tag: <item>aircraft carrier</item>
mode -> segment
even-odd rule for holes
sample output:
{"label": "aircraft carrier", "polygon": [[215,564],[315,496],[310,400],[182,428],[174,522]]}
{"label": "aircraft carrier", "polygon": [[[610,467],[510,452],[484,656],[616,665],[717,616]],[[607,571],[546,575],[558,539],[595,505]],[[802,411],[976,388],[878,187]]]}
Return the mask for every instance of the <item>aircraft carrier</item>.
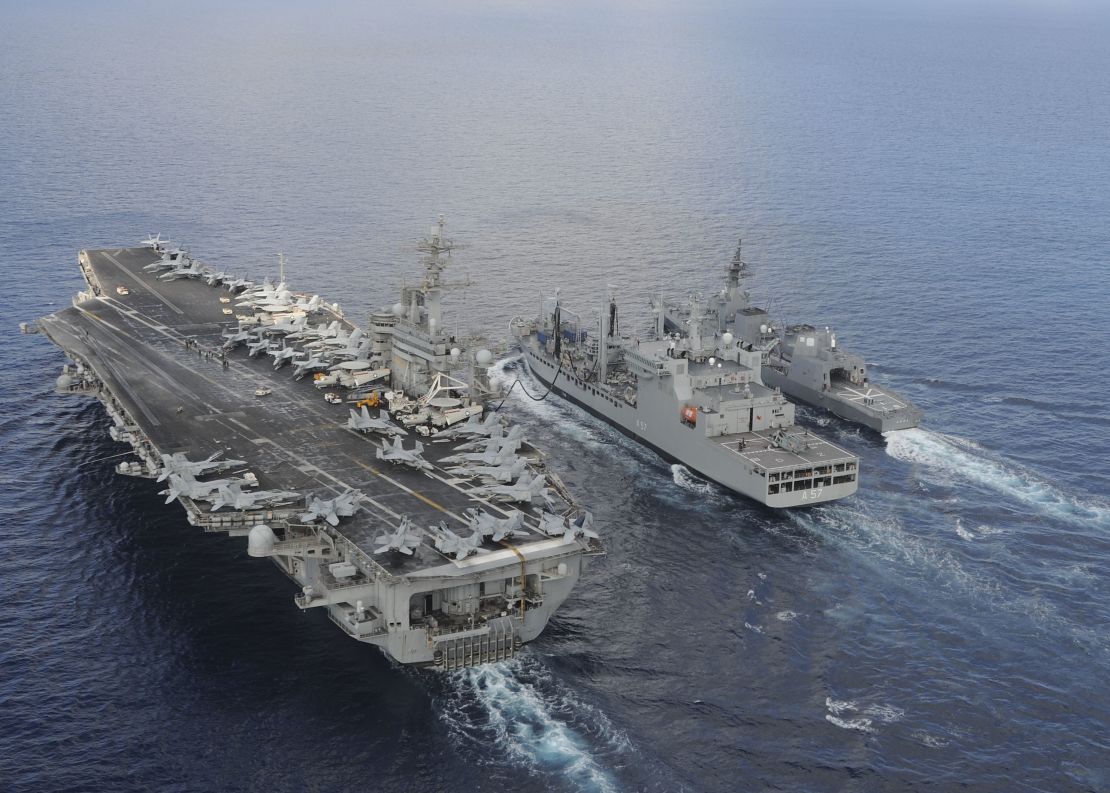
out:
{"label": "aircraft carrier", "polygon": [[81,251],[77,259],[88,286],[69,307],[23,328],[44,334],[70,358],[56,384],[61,393],[91,395],[102,402],[113,422],[112,438],[130,444],[135,457],[117,464],[118,473],[146,478],[185,507],[189,521],[207,531],[244,536],[250,556],[269,558],[298,585],[295,607],[322,610],[348,637],[381,647],[395,661],[449,670],[510,657],[542,631],[551,615],[571,592],[588,558],[604,552],[588,511],[579,505],[522,432],[485,407],[496,394],[485,373],[492,357],[477,338],[457,338],[445,329],[440,306],[443,292],[457,286],[442,279],[452,251],[441,220],[423,244],[423,280],[403,289],[401,303],[372,313],[366,330],[346,319],[338,305],[290,291],[283,280],[258,284],[206,267],[154,236],[141,247]]}
{"label": "aircraft carrier", "polygon": [[[739,244],[727,272],[725,287],[702,307],[698,331],[703,334],[731,333],[762,355],[762,380],[793,399],[829,411],[842,418],[862,425],[881,433],[919,426],[924,413],[903,396],[890,389],[871,382],[864,358],[839,346],[836,331],[807,324],[776,326],[766,310],[752,305],[750,293],[742,288],[742,280],[748,273]],[[692,320],[688,302],[667,301],[659,297],[652,301],[654,309],[661,318],[663,332],[689,336]]]}
{"label": "aircraft carrier", "polygon": [[558,297],[541,299],[539,315],[534,320],[514,319],[511,326],[528,368],[545,386],[669,459],[681,463],[697,474],[767,506],[776,508],[805,506],[850,496],[858,489],[859,458],[794,424],[794,407],[779,390],[761,381],[761,356],[728,334],[700,335],[700,305],[694,300],[692,334],[679,336],[664,335],[661,325],[647,338],[619,332],[617,303],[611,293],[598,312],[596,323],[561,305]]}

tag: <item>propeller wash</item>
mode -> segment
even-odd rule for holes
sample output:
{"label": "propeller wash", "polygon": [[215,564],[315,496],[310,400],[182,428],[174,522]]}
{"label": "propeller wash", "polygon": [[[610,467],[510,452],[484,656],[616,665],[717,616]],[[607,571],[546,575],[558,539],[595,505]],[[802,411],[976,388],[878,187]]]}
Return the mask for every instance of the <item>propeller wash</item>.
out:
{"label": "propeller wash", "polygon": [[452,250],[440,220],[420,246],[425,275],[417,285],[403,287],[400,303],[372,313],[365,331],[344,317],[338,305],[287,288],[282,257],[280,281],[259,283],[207,267],[158,235],[135,248],[81,251],[78,260],[88,286],[69,307],[23,329],[44,334],[71,358],[57,382],[58,392],[99,398],[113,421],[112,438],[130,444],[137,458],[117,464],[117,472],[164,483],[163,494],[184,506],[190,522],[208,531],[247,537],[249,556],[269,558],[302,587],[293,600],[299,609],[323,609],[337,626],[354,639],[378,646],[399,662],[451,670],[514,656],[522,644],[537,637],[576,583],[589,557],[604,553],[589,512],[580,506],[517,426],[510,426],[486,406],[501,396],[485,374],[492,357],[480,337],[459,338],[446,331],[440,309],[443,292],[468,284],[443,281]]}

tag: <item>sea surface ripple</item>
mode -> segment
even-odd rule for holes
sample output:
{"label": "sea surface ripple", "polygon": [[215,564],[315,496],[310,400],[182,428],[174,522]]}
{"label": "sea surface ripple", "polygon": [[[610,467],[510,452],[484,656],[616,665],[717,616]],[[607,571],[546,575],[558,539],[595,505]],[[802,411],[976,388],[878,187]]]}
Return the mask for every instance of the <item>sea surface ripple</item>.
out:
{"label": "sea surface ripple", "polygon": [[[1110,441],[1107,259],[1110,254],[1110,19],[1099,4],[905,2],[601,3],[134,3],[4,3],[0,39],[0,266],[4,270],[0,429],[0,789],[15,791],[849,790],[1110,791]],[[553,397],[537,403],[517,389],[504,405],[596,516],[608,547],[540,638],[514,662],[447,675],[403,668],[337,632],[324,615],[295,609],[291,584],[273,566],[248,558],[243,540],[202,534],[148,482],[116,477],[108,419],[97,404],[52,393],[62,353],[15,326],[66,306],[80,286],[76,249],[131,244],[152,231],[170,235],[207,263],[255,277],[276,273],[275,250],[287,253],[292,285],[336,299],[355,317],[388,303],[419,267],[414,245],[441,211],[460,247],[450,268],[475,286],[449,296],[447,322],[496,337],[552,290],[590,313],[611,284],[628,330],[646,324],[648,292],[714,291],[741,235],[757,299],[783,320],[836,325],[843,343],[873,361],[873,374],[925,408],[924,427],[882,437],[801,407],[803,423],[863,457],[859,494],[805,511],[770,512],[702,481]],[[509,349],[500,348],[494,376],[541,392]]]}

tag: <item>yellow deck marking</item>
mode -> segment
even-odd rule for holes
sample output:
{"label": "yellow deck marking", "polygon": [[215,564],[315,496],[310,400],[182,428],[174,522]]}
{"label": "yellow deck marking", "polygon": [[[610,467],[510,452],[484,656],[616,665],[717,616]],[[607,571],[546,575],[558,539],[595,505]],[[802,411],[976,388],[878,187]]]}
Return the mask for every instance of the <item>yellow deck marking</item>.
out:
{"label": "yellow deck marking", "polygon": [[461,521],[460,517],[442,505],[422,494],[408,488],[379,471],[378,469],[363,462],[357,459],[352,458],[355,463],[376,476],[385,480],[437,510],[454,518]]}

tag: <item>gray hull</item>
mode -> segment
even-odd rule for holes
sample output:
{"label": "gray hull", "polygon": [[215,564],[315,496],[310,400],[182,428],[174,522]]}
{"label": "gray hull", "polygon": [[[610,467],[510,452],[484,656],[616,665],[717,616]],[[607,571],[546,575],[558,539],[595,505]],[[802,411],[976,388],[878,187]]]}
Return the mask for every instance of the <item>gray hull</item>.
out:
{"label": "gray hull", "polygon": [[849,390],[847,398],[835,392],[821,392],[794,381],[773,366],[763,366],[762,371],[763,382],[780,388],[784,394],[796,401],[827,410],[845,420],[860,424],[879,433],[916,427],[921,421],[922,411],[911,405],[886,409],[860,404],[866,400]]}
{"label": "gray hull", "polygon": [[[289,370],[223,344],[237,323],[230,307],[242,297],[192,278],[165,281],[146,269],[159,258],[151,249],[82,251],[79,261],[89,287],[68,307],[38,321],[36,328],[73,360],[57,384],[61,392],[98,398],[113,421],[113,438],[131,444],[136,459],[118,463],[118,473],[152,479],[165,472],[166,456],[180,454],[195,462],[215,453],[234,459],[246,496],[255,485],[285,496],[250,505],[216,502],[201,495],[167,492],[185,508],[189,522],[205,530],[244,537],[251,557],[268,558],[300,588],[291,600],[302,610],[319,609],[350,638],[377,646],[400,663],[451,669],[512,657],[523,643],[536,638],[576,584],[587,557],[603,552],[596,534],[544,529],[543,505],[501,502],[492,497],[478,479],[449,471],[445,459],[464,439],[456,436],[427,446],[426,470],[371,461],[383,450],[378,439],[349,428],[349,405],[325,400],[310,378],[294,379]],[[471,508],[497,521],[521,514],[519,529],[502,543],[479,536],[480,552],[470,555],[441,547],[447,530],[466,535]],[[324,521],[303,514],[313,498],[358,491],[360,508]],[[408,521],[416,543],[403,552],[382,537]],[[314,319],[356,330],[335,308],[316,308]],[[567,514],[577,508],[562,487],[549,500]],[[400,430],[408,447],[425,435]],[[422,328],[410,322],[404,332],[417,339]],[[556,474],[544,468],[546,480],[556,485]]]}
{"label": "gray hull", "polygon": [[666,379],[640,385],[635,405],[609,395],[593,383],[585,382],[562,369],[556,378],[556,364],[530,337],[522,338],[525,363],[537,379],[556,393],[652,449],[667,460],[680,463],[707,480],[773,508],[806,506],[850,496],[858,487],[858,459],[827,442],[812,437],[813,448],[795,452],[777,447],[771,442],[772,431],[743,432],[743,452],[737,449],[741,436],[706,437],[704,430],[681,423],[678,419],[679,406],[670,392]]}

